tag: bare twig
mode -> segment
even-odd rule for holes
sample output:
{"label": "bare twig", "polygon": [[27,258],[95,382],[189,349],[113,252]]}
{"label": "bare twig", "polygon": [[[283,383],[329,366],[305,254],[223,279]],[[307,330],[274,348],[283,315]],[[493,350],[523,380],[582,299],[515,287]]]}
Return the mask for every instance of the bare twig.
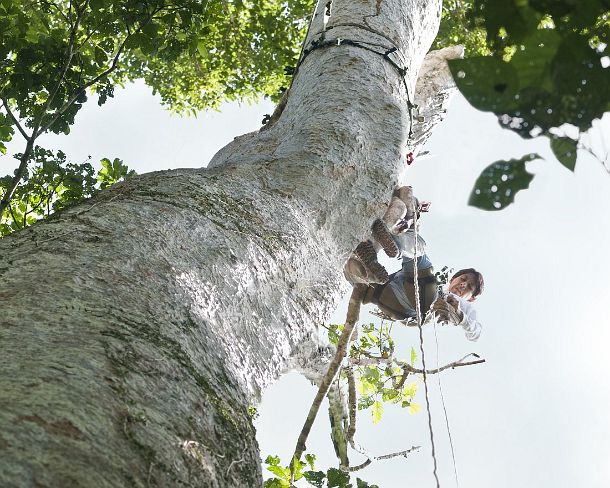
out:
{"label": "bare twig", "polygon": [[409,454],[418,450],[422,447],[420,446],[414,446],[409,449],[388,454],[374,457],[370,457],[364,462],[359,465],[348,468],[350,472],[357,471],[363,469],[368,466],[374,461],[385,460],[401,456],[402,457],[407,458]]}
{"label": "bare twig", "polygon": [[225,476],[228,477],[230,471],[235,464],[243,463],[245,459],[245,454],[248,448],[248,447],[246,444],[243,450],[240,458],[231,462],[227,468]]}
{"label": "bare twig", "polygon": [[[578,146],[578,148],[583,150],[590,154],[591,156],[599,162],[607,173],[610,174],[610,168],[607,163],[610,154],[607,151],[603,158],[594,151],[590,146],[585,144],[581,142]],[[603,142],[603,137],[602,140]]]}
{"label": "bare twig", "polygon": [[464,360],[472,356],[479,358],[481,357],[475,353],[471,353],[458,360],[441,367],[434,369],[422,369],[416,368],[407,363],[400,361],[395,360],[395,362],[398,366],[402,368],[405,373],[426,374],[436,374],[450,368],[453,369],[457,367],[473,365],[483,363],[487,360],[483,359],[477,359],[473,361],[464,362],[466,361]]}

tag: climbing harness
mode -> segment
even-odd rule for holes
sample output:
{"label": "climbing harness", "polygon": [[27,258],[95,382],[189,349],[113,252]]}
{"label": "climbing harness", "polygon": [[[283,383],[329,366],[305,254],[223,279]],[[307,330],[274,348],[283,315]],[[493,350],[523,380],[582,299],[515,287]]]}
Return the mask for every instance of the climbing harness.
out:
{"label": "climbing harness", "polygon": [[[411,100],[409,89],[406,79],[406,76],[408,71],[406,67],[402,67],[389,56],[400,51],[394,46],[389,48],[380,44],[363,41],[357,41],[349,39],[338,38],[330,40],[324,40],[324,32],[319,38],[312,41],[310,47],[303,50],[294,73],[296,73],[301,65],[311,52],[320,49],[344,45],[360,48],[381,56],[397,71],[405,88],[407,100],[407,105],[410,122],[408,138],[411,139],[413,134],[413,109],[417,107]],[[383,49],[385,50],[382,53],[369,45]]]}

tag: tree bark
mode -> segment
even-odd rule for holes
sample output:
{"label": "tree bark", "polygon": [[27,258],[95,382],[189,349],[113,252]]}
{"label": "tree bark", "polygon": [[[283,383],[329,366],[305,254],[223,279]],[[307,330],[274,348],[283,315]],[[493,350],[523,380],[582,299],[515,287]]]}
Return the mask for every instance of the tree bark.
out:
{"label": "tree bark", "polygon": [[[103,487],[144,486],[253,487],[261,485],[259,452],[248,410],[327,316],[345,290],[341,270],[345,258],[365,234],[372,219],[380,214],[403,168],[405,153],[418,147],[406,140],[409,124],[405,90],[399,72],[381,56],[349,44],[313,50],[302,62],[281,118],[267,130],[239,138],[217,154],[210,169],[165,171],[135,177],[57,216],[0,241],[0,348],[0,487]],[[407,67],[407,85],[414,90],[417,70],[434,36],[440,13],[440,0],[334,1],[324,35],[326,40],[339,38],[397,46],[396,62]],[[310,43],[322,34],[310,32]]]}

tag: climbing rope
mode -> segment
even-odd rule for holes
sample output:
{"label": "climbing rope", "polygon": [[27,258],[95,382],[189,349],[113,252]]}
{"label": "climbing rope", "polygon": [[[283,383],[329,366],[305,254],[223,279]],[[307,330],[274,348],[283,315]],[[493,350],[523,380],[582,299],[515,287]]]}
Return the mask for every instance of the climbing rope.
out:
{"label": "climbing rope", "polygon": [[433,320],[433,327],[436,346],[436,363],[438,387],[440,395],[442,407],[444,412],[445,421],[450,447],[452,457],[453,467],[456,485],[456,488],[459,488],[459,483],[456,460],[448,416],[443,393],[441,381],[441,373],[439,369],[439,349],[437,333],[436,327],[437,325],[437,321],[435,317]]}
{"label": "climbing rope", "polygon": [[414,216],[413,226],[415,242],[414,249],[414,281],[415,297],[416,319],[419,331],[420,343],[420,353],[421,351],[423,378],[428,424],[431,446],[431,452],[433,460],[433,472],[436,483],[436,487],[440,488],[440,484],[437,472],[437,463],[430,407],[426,374],[426,370],[424,346],[422,321],[422,317],[420,303],[420,293],[418,281],[418,235],[417,228],[418,218],[416,209]]}

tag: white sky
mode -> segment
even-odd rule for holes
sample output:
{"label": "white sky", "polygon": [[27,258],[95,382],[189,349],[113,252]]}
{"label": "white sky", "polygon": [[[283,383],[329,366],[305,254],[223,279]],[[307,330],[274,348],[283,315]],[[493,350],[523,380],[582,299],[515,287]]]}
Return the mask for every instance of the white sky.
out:
{"label": "white sky", "polygon": [[[431,211],[421,224],[431,258],[439,270],[444,264],[458,268],[473,266],[485,273],[486,291],[476,304],[484,329],[479,343],[468,343],[459,329],[438,329],[442,365],[473,351],[487,359],[486,364],[445,372],[442,379],[462,488],[514,488],[518,486],[542,488],[607,488],[610,484],[609,348],[610,264],[607,253],[610,248],[610,177],[596,160],[580,155],[574,175],[553,159],[546,140],[525,141],[510,132],[500,130],[493,116],[475,111],[460,97],[454,98],[447,121],[438,128],[428,146],[432,157],[416,161],[406,174],[420,199],[432,201]],[[201,114],[199,119],[170,117],[141,84],[117,91],[116,98],[99,109],[92,100],[78,116],[70,136],[48,137],[47,147],[61,147],[72,161],[80,162],[90,154],[95,162],[102,157],[119,157],[139,173],[160,169],[203,166],[217,150],[237,135],[259,128],[263,115],[273,110],[269,102],[256,106],[226,105],[220,113]],[[362,478],[383,488],[434,487],[425,412],[411,417],[405,410],[388,406],[381,423],[373,427],[368,412],[360,414],[357,438],[372,454],[378,455],[422,444],[422,450],[409,458],[376,463],[359,474]],[[257,424],[262,455],[278,454],[288,461],[315,390],[301,377],[290,373],[269,390],[261,406]],[[528,165],[536,175],[528,190],[518,193],[515,204],[500,212],[483,212],[466,206],[469,191],[482,169],[493,161],[521,156],[528,152],[538,152],[546,159]],[[435,377],[431,377],[432,409],[442,488],[455,486],[443,417]],[[321,410],[307,447],[319,456],[318,469],[334,463],[326,410]],[[398,333],[399,347],[406,352],[417,343],[417,332],[412,329]],[[429,329],[426,336],[428,366],[436,364],[433,337]],[[13,163],[3,156],[1,174],[10,173]],[[610,145],[610,121],[605,118],[605,144]],[[22,149],[20,141],[9,148],[14,152]],[[423,386],[416,401],[423,404]],[[393,272],[400,263],[387,262]]]}

